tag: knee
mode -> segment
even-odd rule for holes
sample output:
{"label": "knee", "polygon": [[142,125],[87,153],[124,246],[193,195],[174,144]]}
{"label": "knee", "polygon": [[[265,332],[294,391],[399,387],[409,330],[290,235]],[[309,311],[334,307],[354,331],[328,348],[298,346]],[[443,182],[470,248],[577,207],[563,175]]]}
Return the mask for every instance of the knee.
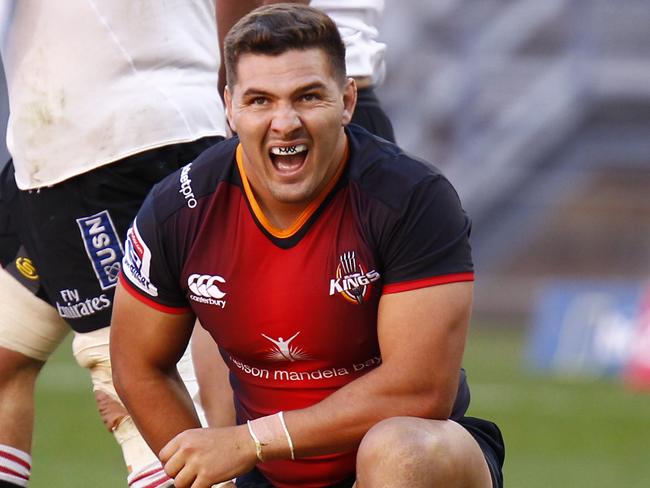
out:
{"label": "knee", "polygon": [[32,384],[35,382],[44,362],[30,357],[23,354],[0,346],[0,386],[3,387],[11,383]]}
{"label": "knee", "polygon": [[449,455],[453,450],[453,424],[449,421],[440,421],[407,417],[394,417],[382,421],[372,427],[364,437],[359,447],[357,457],[357,471],[359,476],[367,479],[371,476],[386,479],[387,473],[400,473],[417,478],[424,476],[430,477],[429,473],[436,472],[438,477],[454,470],[453,457]]}
{"label": "knee", "polygon": [[112,372],[110,360],[108,328],[86,333],[75,333],[72,345],[73,354],[78,364],[89,371],[94,391],[101,390],[116,396],[113,385],[112,378]]}

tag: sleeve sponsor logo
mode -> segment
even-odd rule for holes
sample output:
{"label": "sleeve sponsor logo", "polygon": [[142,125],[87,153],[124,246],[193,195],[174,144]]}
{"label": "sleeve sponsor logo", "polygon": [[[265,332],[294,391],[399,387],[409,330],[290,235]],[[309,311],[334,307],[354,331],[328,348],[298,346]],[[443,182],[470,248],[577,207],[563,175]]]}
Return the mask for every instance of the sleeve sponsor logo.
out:
{"label": "sleeve sponsor logo", "polygon": [[140,289],[146,293],[154,297],[158,296],[158,289],[150,282],[151,253],[141,236],[138,230],[136,220],[127,232],[126,247],[127,251],[123,260],[123,267],[125,276]]}
{"label": "sleeve sponsor logo", "polygon": [[123,256],[123,249],[108,211],[105,210],[94,215],[76,219],[84,244],[87,254],[90,260],[102,290],[113,288],[116,284],[120,270],[120,262]]}

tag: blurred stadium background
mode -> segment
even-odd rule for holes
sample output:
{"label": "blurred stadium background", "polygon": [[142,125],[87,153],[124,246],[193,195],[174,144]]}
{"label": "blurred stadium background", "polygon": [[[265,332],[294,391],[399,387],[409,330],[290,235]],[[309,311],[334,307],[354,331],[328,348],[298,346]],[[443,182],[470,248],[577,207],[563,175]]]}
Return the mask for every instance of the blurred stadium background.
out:
{"label": "blurred stadium background", "polygon": [[[505,470],[506,486],[529,488],[543,487],[638,488],[650,486],[650,364],[650,51],[650,0],[436,0],[388,0],[380,36],[388,43],[388,73],[379,93],[395,125],[398,141],[410,152],[435,162],[453,181],[474,223],[472,239],[478,276],[474,317],[465,360],[473,393],[471,414],[493,418],[502,428],[508,447]],[[32,488],[87,487],[107,488],[125,485],[120,454],[95,411],[86,373],[73,364],[68,340],[46,367],[39,383]]]}

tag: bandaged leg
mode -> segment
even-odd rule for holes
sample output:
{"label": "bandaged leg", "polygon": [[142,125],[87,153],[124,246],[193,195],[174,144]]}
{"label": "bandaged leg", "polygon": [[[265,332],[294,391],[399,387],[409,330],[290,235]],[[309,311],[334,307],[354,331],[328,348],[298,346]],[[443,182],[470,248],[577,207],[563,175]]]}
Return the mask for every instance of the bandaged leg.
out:
{"label": "bandaged leg", "polygon": [[194,367],[192,356],[192,348],[190,344],[177,364],[177,369],[191,398],[202,426],[207,427],[208,423],[207,422],[205,413],[201,403],[199,391],[199,386]]}
{"label": "bandaged leg", "polygon": [[[79,365],[89,370],[95,395],[100,393],[109,397],[115,404],[111,405],[101,394],[97,402],[101,413],[105,413],[108,409],[115,418],[108,421],[102,414],[104,422],[114,435],[121,448],[128,472],[131,473],[151,464],[157,462],[157,458],[140,435],[132,420],[124,408],[113,386],[109,352],[109,334],[110,330],[108,327],[87,333],[75,333],[73,344],[73,353]],[[122,415],[118,415],[121,409]]]}
{"label": "bandaged leg", "polygon": [[50,305],[36,297],[27,289],[0,267],[0,480],[0,486],[27,486],[31,471],[31,448],[34,414],[34,389],[37,376],[42,366],[70,330]]}
{"label": "bandaged leg", "polygon": [[[159,461],[141,436],[120,400],[113,386],[109,352],[109,327],[88,333],[76,333],[73,342],[73,353],[78,363],[90,371],[95,395],[100,413],[107,428],[111,430],[120,446],[129,474],[128,479],[130,488],[152,487],[161,488],[173,485],[165,474]],[[179,372],[186,384],[188,390],[194,401],[199,416],[203,422],[203,411],[198,404],[198,385],[195,378],[190,354],[186,353],[178,364]]]}
{"label": "bandaged leg", "polygon": [[0,329],[0,346],[19,353],[38,361],[45,362],[59,345],[70,330],[69,326],[61,318],[51,305],[38,298],[2,268],[0,268]]}

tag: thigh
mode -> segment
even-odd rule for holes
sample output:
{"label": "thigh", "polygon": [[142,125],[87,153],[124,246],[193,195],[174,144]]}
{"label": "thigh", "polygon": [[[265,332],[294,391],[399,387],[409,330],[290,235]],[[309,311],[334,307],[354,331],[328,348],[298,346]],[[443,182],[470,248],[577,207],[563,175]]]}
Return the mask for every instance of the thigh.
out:
{"label": "thigh", "polygon": [[236,482],[237,488],[273,488],[273,485],[264,477],[260,471],[254,468],[250,471],[242,475],[237,477]]}
{"label": "thigh", "polygon": [[463,417],[457,422],[461,425],[469,432],[476,441],[481,449],[488,465],[494,488],[503,488],[503,477],[502,470],[505,457],[505,444],[500,430],[497,425],[492,422],[483,419],[471,417]]}
{"label": "thigh", "polygon": [[13,220],[13,214],[11,206],[11,193],[15,194],[16,190],[11,163],[7,163],[4,167],[0,175],[0,265],[5,266],[12,261],[20,244]]}
{"label": "thigh", "polygon": [[372,427],[364,437],[357,452],[357,477],[361,486],[375,486],[384,482],[386,486],[407,487],[443,486],[450,487],[477,487],[486,488],[492,485],[488,466],[479,445],[464,427],[453,420],[435,420],[412,417],[394,417],[383,420]]}
{"label": "thigh", "polygon": [[39,361],[46,361],[70,330],[53,308],[45,301],[37,270],[27,253],[18,236],[18,223],[23,220],[17,202],[18,191],[15,182],[12,162],[8,162],[2,169],[0,176],[0,265],[0,331],[0,346]]}
{"label": "thigh", "polygon": [[[263,475],[260,471],[254,468],[246,474],[237,477],[236,482],[236,488],[275,488]],[[341,482],[331,486],[328,488],[353,488],[355,481],[354,476]]]}
{"label": "thigh", "polygon": [[38,298],[29,290],[3,269],[0,268],[0,331],[0,346],[39,361],[46,361],[62,341],[69,331],[69,327],[49,304]]}

